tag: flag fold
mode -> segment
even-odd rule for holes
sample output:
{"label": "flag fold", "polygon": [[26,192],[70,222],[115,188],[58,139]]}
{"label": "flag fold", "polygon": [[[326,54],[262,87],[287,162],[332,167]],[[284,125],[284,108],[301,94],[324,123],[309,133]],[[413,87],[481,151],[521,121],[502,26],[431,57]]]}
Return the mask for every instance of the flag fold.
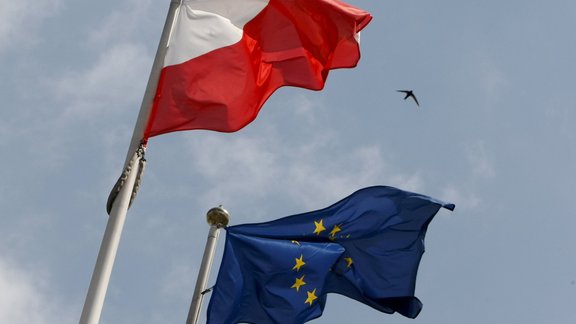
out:
{"label": "flag fold", "polygon": [[302,323],[321,316],[328,293],[337,293],[349,297],[386,313],[397,312],[409,318],[416,318],[423,305],[414,295],[417,271],[424,249],[424,238],[429,223],[441,207],[453,210],[454,206],[426,196],[386,186],[375,186],[362,189],[331,206],[320,210],[295,215],[264,223],[239,225],[228,227],[224,255],[208,309],[208,323]]}

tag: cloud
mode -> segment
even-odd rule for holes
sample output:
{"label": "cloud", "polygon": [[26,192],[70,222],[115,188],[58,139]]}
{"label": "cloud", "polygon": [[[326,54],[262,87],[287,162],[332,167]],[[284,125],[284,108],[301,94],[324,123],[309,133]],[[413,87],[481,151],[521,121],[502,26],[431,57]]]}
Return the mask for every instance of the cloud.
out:
{"label": "cloud", "polygon": [[317,122],[316,118],[317,114],[313,113],[325,107],[322,97],[315,97],[315,101],[309,96],[305,95],[300,92],[294,93],[294,95],[290,103],[290,107],[282,107],[290,110],[299,119],[303,120],[309,124],[315,123]]}
{"label": "cloud", "polygon": [[458,183],[442,185],[439,194],[437,198],[456,204],[457,210],[465,213],[476,212],[480,208],[484,201],[485,189],[484,185],[489,185],[496,177],[496,170],[495,163],[489,148],[484,140],[477,140],[472,142],[464,143],[463,148],[465,161],[468,167],[464,170],[464,174],[459,177]]}
{"label": "cloud", "polygon": [[160,291],[166,298],[178,300],[187,300],[191,298],[193,289],[194,289],[196,277],[193,275],[198,273],[198,268],[190,266],[187,262],[181,261],[180,262],[176,261],[177,263],[171,265],[169,272],[163,274],[161,281],[161,289]]}
{"label": "cloud", "polygon": [[65,309],[58,301],[58,295],[56,291],[52,290],[49,292],[45,284],[42,280],[37,271],[33,273],[21,268],[16,264],[0,257],[0,300],[0,323],[23,324],[36,323],[34,324],[73,323],[71,313],[69,309]]}
{"label": "cloud", "polygon": [[[189,159],[193,166],[208,183],[208,189],[198,198],[204,201],[220,201],[224,199],[238,203],[245,201],[250,205],[252,201],[266,199],[288,199],[296,202],[304,208],[319,208],[329,205],[363,187],[381,184],[396,186],[408,190],[417,190],[424,186],[419,174],[402,174],[388,164],[380,147],[372,145],[360,145],[352,150],[341,152],[338,147],[339,137],[327,131],[316,130],[316,135],[307,142],[300,144],[290,143],[270,130],[256,137],[237,137],[223,136],[218,134],[191,138],[189,142]],[[243,206],[249,209],[256,209],[253,206]]]}
{"label": "cloud", "polygon": [[56,95],[66,108],[64,114],[66,118],[76,118],[80,117],[93,118],[100,116],[109,116],[118,114],[124,108],[129,106],[132,110],[139,103],[143,95],[145,83],[149,73],[152,59],[148,56],[146,48],[140,45],[127,43],[114,46],[103,52],[93,65],[82,71],[71,72],[64,75],[54,83],[54,90]]}
{"label": "cloud", "polygon": [[[60,114],[56,114],[63,123],[73,122],[77,119],[83,119],[90,118],[94,123],[99,120],[118,116],[124,113],[138,111],[150,72],[155,48],[148,46],[150,39],[146,33],[142,33],[142,29],[147,28],[148,16],[153,12],[149,0],[142,1],[126,0],[111,8],[110,12],[98,25],[83,33],[87,43],[85,47],[78,48],[89,51],[93,61],[79,66],[70,65],[58,70],[55,75],[47,76],[42,82],[56,102],[53,106],[60,107]],[[54,107],[50,107],[52,115]]]}
{"label": "cloud", "polygon": [[[0,52],[9,48],[14,48],[35,42],[37,37],[33,35],[34,29],[45,19],[57,13],[61,2],[60,0],[39,0],[35,1],[27,0],[18,1],[0,0]],[[14,46],[16,41],[19,46]]]}
{"label": "cloud", "polygon": [[[469,189],[460,186],[450,185],[445,186],[441,192],[441,199],[446,202],[453,203],[456,205],[457,211],[464,213],[467,213],[476,210],[482,202],[481,198]],[[456,214],[450,213],[442,213],[448,215],[454,215]]]}
{"label": "cloud", "polygon": [[[37,101],[23,99],[21,103],[7,105],[7,109],[13,109],[14,113],[6,114],[6,118],[0,121],[0,148],[9,147],[13,156],[37,164],[43,169],[58,167],[71,158],[70,151],[74,148],[94,142],[98,145],[97,149],[108,149],[119,142],[124,145],[130,138],[130,132],[140,106],[152,60],[144,47],[134,44],[121,44],[104,51],[93,64],[76,71],[65,71],[60,74],[39,76],[42,80],[39,93],[47,94]],[[21,144],[13,146],[16,142]]]}
{"label": "cloud", "polygon": [[501,62],[499,62],[488,54],[484,53],[484,55],[479,54],[476,58],[476,62],[469,65],[474,69],[475,78],[479,81],[478,86],[484,100],[484,108],[490,110],[497,106],[502,99],[510,92],[510,82],[509,77],[501,66]]}
{"label": "cloud", "polygon": [[485,142],[480,140],[474,143],[467,145],[466,150],[468,160],[471,166],[472,174],[476,177],[485,179],[489,179],[494,178],[496,171],[495,173],[494,165],[487,149]]}
{"label": "cloud", "polygon": [[[103,19],[102,23],[89,34],[87,39],[89,44],[98,48],[109,45],[111,43],[120,43],[128,41],[133,41],[134,38],[142,34],[142,30],[146,25],[150,25],[150,16],[155,10],[151,6],[152,3],[157,11],[158,3],[150,0],[128,0],[121,3],[122,8],[110,13],[107,17]],[[154,26],[156,30],[160,31],[163,25]]]}

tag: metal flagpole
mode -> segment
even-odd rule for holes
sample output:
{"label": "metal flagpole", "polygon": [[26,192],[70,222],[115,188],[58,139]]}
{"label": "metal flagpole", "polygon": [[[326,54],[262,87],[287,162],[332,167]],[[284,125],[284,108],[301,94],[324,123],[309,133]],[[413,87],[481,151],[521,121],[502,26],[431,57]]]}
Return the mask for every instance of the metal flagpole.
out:
{"label": "metal flagpole", "polygon": [[168,13],[156,54],[135,127],[125,162],[125,171],[118,192],[111,202],[108,221],[102,241],[86,298],[79,324],[95,324],[99,323],[100,318],[108,285],[117,251],[128,208],[133,197],[138,175],[143,168],[140,164],[143,160],[144,147],[142,141],[156,90],[166,51],[170,34],[181,0],[171,0]]}
{"label": "metal flagpole", "polygon": [[220,228],[227,226],[230,217],[228,212],[220,206],[209,210],[207,214],[207,221],[210,226],[209,232],[200,269],[198,275],[194,292],[186,323],[187,324],[197,324],[204,294],[209,276]]}

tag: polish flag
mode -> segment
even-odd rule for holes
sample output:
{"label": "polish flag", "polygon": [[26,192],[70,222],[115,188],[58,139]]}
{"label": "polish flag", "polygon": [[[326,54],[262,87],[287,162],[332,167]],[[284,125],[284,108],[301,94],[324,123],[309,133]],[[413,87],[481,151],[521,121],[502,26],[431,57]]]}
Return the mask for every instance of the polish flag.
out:
{"label": "polish flag", "polygon": [[183,0],[176,17],[153,105],[143,139],[174,131],[202,129],[234,133],[254,120],[265,101],[278,87],[293,86],[317,90],[322,89],[330,69],[355,67],[360,57],[358,34],[372,18],[369,13],[337,0]]}

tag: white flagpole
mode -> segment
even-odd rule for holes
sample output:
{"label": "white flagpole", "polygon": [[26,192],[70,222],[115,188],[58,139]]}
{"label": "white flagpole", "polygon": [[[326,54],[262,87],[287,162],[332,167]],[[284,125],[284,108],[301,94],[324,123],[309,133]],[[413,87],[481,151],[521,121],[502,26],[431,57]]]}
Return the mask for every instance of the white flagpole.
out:
{"label": "white flagpole", "polygon": [[95,266],[79,323],[84,324],[95,324],[99,323],[105,297],[127,212],[139,172],[138,166],[143,154],[140,149],[146,125],[150,112],[167,48],[169,38],[177,10],[182,0],[171,0],[169,10],[158,47],[133,134],[125,162],[125,166],[127,173],[124,183],[113,202]]}
{"label": "white flagpole", "polygon": [[219,229],[227,226],[230,217],[228,212],[220,206],[209,210],[207,214],[207,221],[210,226],[209,232],[206,244],[200,269],[198,275],[194,292],[186,323],[187,324],[197,324],[207,283],[209,277],[216,245],[219,233]]}

